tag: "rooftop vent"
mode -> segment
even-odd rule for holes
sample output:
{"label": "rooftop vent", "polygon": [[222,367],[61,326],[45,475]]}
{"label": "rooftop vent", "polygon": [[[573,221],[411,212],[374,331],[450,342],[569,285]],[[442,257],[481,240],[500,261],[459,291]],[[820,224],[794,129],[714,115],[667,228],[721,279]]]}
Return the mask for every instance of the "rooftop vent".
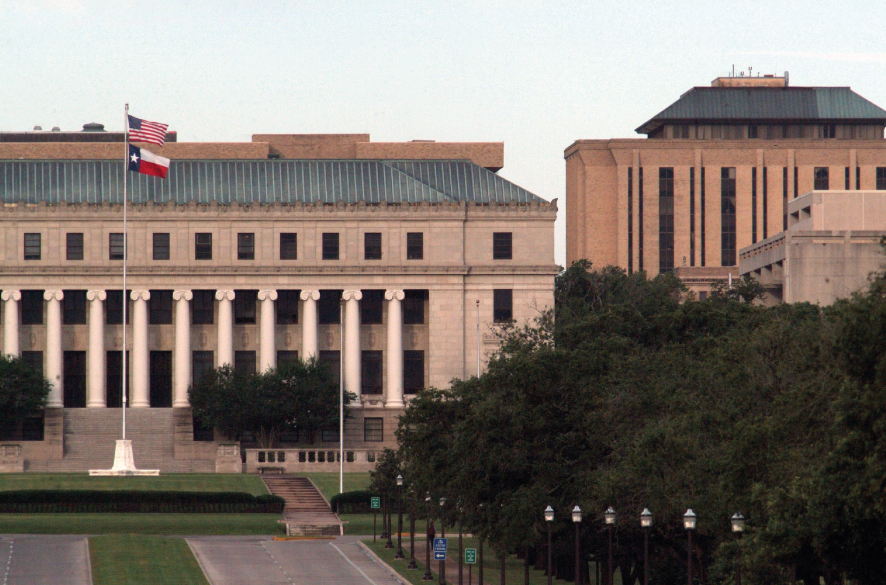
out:
{"label": "rooftop vent", "polygon": [[54,126],[51,131],[54,132],[60,132],[60,127],[56,126]]}
{"label": "rooftop vent", "polygon": [[38,125],[36,125],[35,127],[34,125],[33,131],[42,131],[42,127]]}
{"label": "rooftop vent", "polygon": [[104,132],[105,128],[103,124],[97,123],[88,123],[83,125],[83,132]]}

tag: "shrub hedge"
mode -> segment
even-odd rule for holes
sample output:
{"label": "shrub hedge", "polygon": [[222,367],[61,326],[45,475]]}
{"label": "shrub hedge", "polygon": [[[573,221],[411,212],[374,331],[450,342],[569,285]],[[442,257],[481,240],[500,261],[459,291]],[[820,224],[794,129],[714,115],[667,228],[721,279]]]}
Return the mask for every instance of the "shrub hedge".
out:
{"label": "shrub hedge", "polygon": [[372,496],[371,492],[367,490],[358,490],[337,494],[330,499],[330,506],[333,511],[340,511],[340,513],[372,513],[370,500]]}
{"label": "shrub hedge", "polygon": [[132,490],[113,491],[93,490],[22,490],[0,492],[0,513],[218,513],[282,513],[285,503],[282,497],[267,494],[258,496],[239,492],[138,491]]}

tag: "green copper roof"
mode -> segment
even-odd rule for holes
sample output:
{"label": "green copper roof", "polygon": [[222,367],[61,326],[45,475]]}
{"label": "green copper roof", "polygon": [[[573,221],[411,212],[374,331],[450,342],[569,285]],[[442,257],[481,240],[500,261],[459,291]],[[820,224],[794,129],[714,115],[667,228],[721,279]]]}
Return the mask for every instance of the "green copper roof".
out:
{"label": "green copper roof", "polygon": [[[172,160],[166,180],[129,172],[129,200],[136,203],[173,201],[182,205],[191,202],[228,204],[236,200],[240,203],[359,203],[386,203],[455,202],[498,203],[543,201],[539,197],[485,169],[467,161],[276,160]],[[22,202],[31,203],[121,203],[123,195],[123,163],[116,161],[80,161],[76,160],[26,161],[0,160],[0,200],[4,203]]]}
{"label": "green copper roof", "polygon": [[805,123],[850,121],[860,123],[886,123],[886,111],[846,87],[727,88],[719,87],[696,87],[686,92],[674,103],[638,128],[637,133],[649,134],[665,123],[718,122],[744,121],[764,123],[793,122]]}

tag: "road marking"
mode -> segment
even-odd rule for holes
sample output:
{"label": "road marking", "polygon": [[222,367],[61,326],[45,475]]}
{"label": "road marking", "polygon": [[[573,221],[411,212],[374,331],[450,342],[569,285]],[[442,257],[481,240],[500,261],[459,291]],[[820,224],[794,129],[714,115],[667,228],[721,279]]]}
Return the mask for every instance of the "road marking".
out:
{"label": "road marking", "polygon": [[284,577],[288,580],[291,585],[295,585],[291,578],[282,567],[277,560],[271,553],[267,548],[264,543],[265,542],[260,542],[260,546],[264,549],[266,553],[271,559],[280,571]]}
{"label": "road marking", "polygon": [[9,554],[3,584],[6,585],[8,584],[8,579],[11,568],[11,563],[13,554],[13,550],[14,540],[10,540]]}
{"label": "road marking", "polygon": [[336,549],[342,557],[356,569],[367,581],[373,585],[378,585],[361,569],[352,561],[345,554],[339,547],[332,543],[329,543],[332,547]]}

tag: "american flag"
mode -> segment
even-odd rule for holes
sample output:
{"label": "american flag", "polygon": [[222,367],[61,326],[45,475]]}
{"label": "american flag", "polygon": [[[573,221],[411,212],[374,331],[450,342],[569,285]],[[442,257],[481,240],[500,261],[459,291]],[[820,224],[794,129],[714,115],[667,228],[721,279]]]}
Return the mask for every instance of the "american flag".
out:
{"label": "american flag", "polygon": [[160,123],[143,120],[128,114],[128,124],[129,138],[131,141],[151,143],[163,146],[165,142],[166,132],[169,125]]}

